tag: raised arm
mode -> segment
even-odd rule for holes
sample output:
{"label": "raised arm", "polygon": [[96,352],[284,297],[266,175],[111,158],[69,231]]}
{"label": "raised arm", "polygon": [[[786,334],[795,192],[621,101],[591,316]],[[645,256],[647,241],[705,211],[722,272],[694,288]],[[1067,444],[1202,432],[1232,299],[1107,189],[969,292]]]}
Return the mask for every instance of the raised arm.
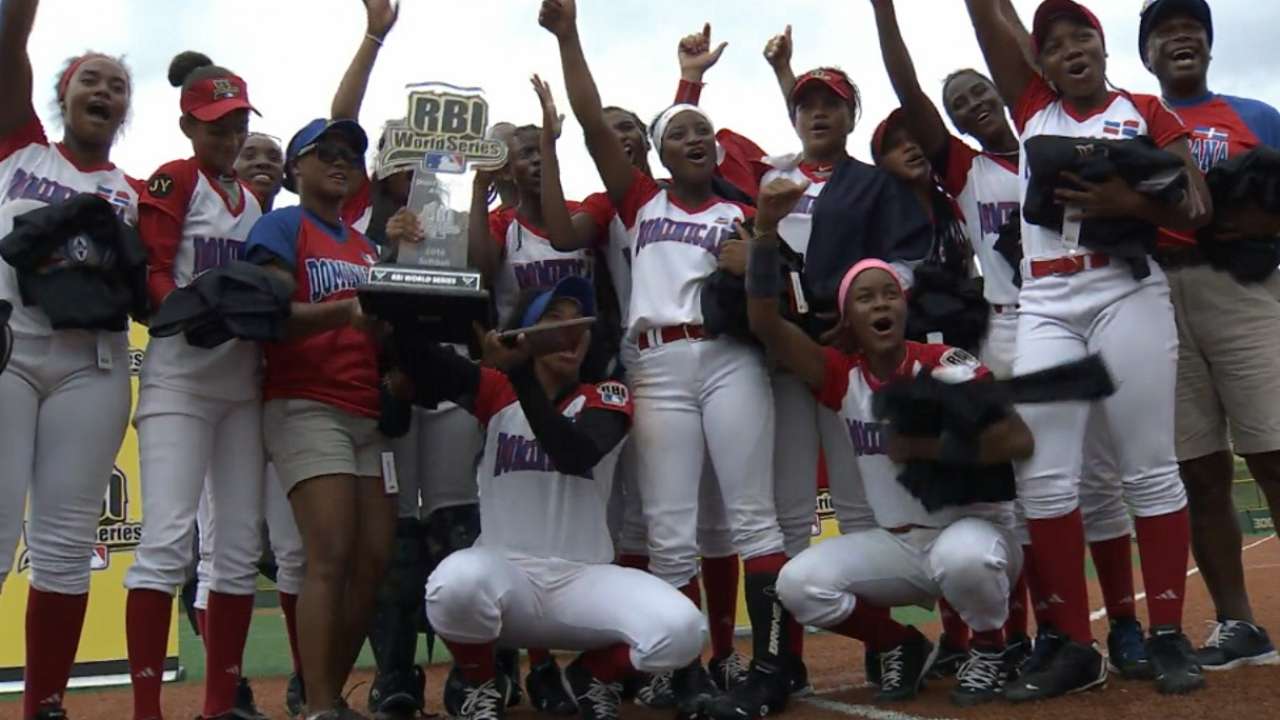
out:
{"label": "raised arm", "polygon": [[935,105],[928,97],[920,85],[910,54],[901,34],[893,0],[871,0],[874,11],[883,61],[894,90],[905,113],[908,128],[913,136],[920,144],[927,157],[935,157],[946,148],[949,132]]}
{"label": "raised arm", "polygon": [[970,16],[979,43],[998,91],[1008,108],[1014,108],[1037,71],[1024,51],[1022,43],[1027,33],[1023,27],[1021,37],[1006,16],[1007,0],[966,0]]}
{"label": "raised arm", "polygon": [[583,52],[576,24],[576,0],[543,0],[538,22],[558,39],[564,77],[571,108],[584,131],[585,141],[612,202],[617,206],[622,205],[634,180],[633,167],[621,143],[605,120],[599,93]]}
{"label": "raised arm", "polygon": [[366,32],[339,85],[331,104],[330,115],[332,119],[358,119],[371,72],[386,36],[395,24],[398,17],[399,5],[391,0],[363,0],[367,11]]}
{"label": "raised arm", "polygon": [[764,58],[773,70],[779,88],[782,94],[789,119],[792,112],[790,101],[791,94],[796,82],[796,77],[791,65],[793,49],[792,32],[792,26],[788,24],[782,34],[776,35],[768,41],[764,50]]}
{"label": "raised arm", "polygon": [[558,113],[549,85],[536,74],[531,79],[531,83],[539,99],[543,113],[541,140],[541,201],[544,225],[549,234],[551,245],[557,250],[565,252],[591,247],[597,233],[597,226],[590,216],[580,213],[572,218],[565,200],[561,181],[556,144],[561,132],[563,117]]}
{"label": "raised arm", "polygon": [[1013,6],[1012,0],[1001,0],[1003,16],[1009,28],[1017,38],[1018,44],[1029,64],[1034,68],[1038,65],[1031,46],[1031,35],[1022,21],[1017,11]]}
{"label": "raised arm", "polygon": [[489,217],[489,192],[494,182],[494,173],[484,170],[476,170],[472,186],[472,198],[469,212],[468,233],[468,261],[470,266],[479,269],[486,285],[491,284],[502,258],[502,248],[491,236]]}
{"label": "raised arm", "polygon": [[779,300],[782,290],[782,276],[780,268],[780,238],[777,232],[777,222],[788,214],[803,195],[807,185],[777,178],[762,188],[757,204],[758,209],[754,237],[739,223],[738,228],[739,236],[751,238],[748,254],[746,282],[748,319],[752,333],[764,344],[769,355],[815,390],[822,388],[825,376],[825,361],[823,348],[795,325],[784,319],[779,312]]}
{"label": "raised arm", "polygon": [[703,79],[707,71],[716,64],[728,43],[723,41],[713,50],[711,46],[711,26],[706,22],[701,32],[688,35],[680,40],[677,51],[681,76],[675,99],[676,103],[698,104],[703,86]]}
{"label": "raised arm", "polygon": [[32,108],[32,71],[27,46],[38,6],[37,0],[4,0],[0,5],[0,95],[0,136],[7,136],[31,119]]}

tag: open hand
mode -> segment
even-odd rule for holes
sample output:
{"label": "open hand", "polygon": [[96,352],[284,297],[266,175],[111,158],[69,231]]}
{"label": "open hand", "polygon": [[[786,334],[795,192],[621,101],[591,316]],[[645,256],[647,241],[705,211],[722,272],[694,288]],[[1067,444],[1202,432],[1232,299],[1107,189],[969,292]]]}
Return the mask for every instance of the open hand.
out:
{"label": "open hand", "polygon": [[767,43],[764,50],[764,57],[771,67],[778,71],[790,68],[793,50],[792,35],[792,27],[789,23],[782,34],[775,35]]}
{"label": "open hand", "polygon": [[544,139],[557,140],[561,134],[564,115],[558,113],[550,86],[535,73],[531,78],[531,83],[540,102],[543,114],[542,121],[542,131]]}
{"label": "open hand", "polygon": [[538,20],[539,24],[558,38],[563,40],[572,36],[576,31],[576,0],[542,0]]}
{"label": "open hand", "polygon": [[701,32],[685,36],[678,45],[678,55],[682,79],[693,82],[700,82],[705,72],[716,64],[727,46],[727,42],[722,42],[713,50],[711,46],[711,25],[707,22]]}
{"label": "open hand", "polygon": [[367,30],[369,34],[380,39],[384,39],[398,21],[399,4],[398,0],[364,0],[367,13]]}

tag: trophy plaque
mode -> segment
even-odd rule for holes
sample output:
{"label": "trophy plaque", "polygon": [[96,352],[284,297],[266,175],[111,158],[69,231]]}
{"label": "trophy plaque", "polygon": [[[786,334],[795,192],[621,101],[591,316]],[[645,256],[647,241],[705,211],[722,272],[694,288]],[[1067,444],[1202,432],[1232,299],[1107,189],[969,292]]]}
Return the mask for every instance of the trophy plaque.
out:
{"label": "trophy plaque", "polygon": [[461,174],[472,164],[492,170],[506,163],[507,144],[487,137],[488,109],[480,88],[462,88],[441,83],[429,83],[410,86],[407,117],[401,122],[389,123],[379,161],[382,168],[413,167],[411,190],[406,207],[417,215],[424,233],[423,242],[399,246],[393,263],[381,263],[371,268],[368,282],[359,290],[362,307],[371,314],[389,321],[395,326],[412,325],[415,332],[422,332],[441,342],[465,343],[473,337],[472,322],[486,322],[489,310],[489,294],[483,287],[480,272],[467,266],[469,218],[449,207],[449,192],[436,173]]}

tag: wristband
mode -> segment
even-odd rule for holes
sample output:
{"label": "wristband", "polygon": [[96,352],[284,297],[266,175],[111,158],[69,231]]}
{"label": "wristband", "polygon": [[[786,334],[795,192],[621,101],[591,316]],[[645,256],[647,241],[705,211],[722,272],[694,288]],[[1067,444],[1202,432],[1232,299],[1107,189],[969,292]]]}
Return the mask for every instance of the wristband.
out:
{"label": "wristband", "polygon": [[365,37],[373,42],[380,47],[382,47],[384,43],[383,39],[378,37],[371,33],[366,33]]}
{"label": "wristband", "polygon": [[748,258],[745,284],[747,296],[754,298],[777,298],[783,290],[781,271],[781,254],[777,243],[758,242],[753,241],[748,244]]}
{"label": "wristband", "polygon": [[954,431],[944,430],[939,439],[938,461],[945,464],[952,465],[972,466],[978,464],[978,443],[976,439],[963,437]]}

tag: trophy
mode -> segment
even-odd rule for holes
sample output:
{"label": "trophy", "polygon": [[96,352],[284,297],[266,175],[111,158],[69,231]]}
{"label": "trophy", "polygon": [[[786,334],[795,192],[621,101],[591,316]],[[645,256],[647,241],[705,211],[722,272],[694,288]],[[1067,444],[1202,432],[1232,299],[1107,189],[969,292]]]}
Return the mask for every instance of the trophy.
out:
{"label": "trophy", "polygon": [[368,282],[358,291],[362,307],[370,314],[387,320],[397,327],[407,324],[441,342],[465,343],[473,336],[472,323],[488,319],[489,294],[482,286],[481,273],[467,266],[468,217],[449,208],[449,192],[436,173],[463,174],[470,164],[492,170],[506,164],[507,144],[487,137],[488,107],[479,88],[462,88],[442,83],[427,83],[410,86],[406,119],[388,124],[378,163],[384,168],[413,167],[413,175],[407,208],[418,216],[425,236],[421,243],[401,245],[394,263],[381,263],[371,268]]}

